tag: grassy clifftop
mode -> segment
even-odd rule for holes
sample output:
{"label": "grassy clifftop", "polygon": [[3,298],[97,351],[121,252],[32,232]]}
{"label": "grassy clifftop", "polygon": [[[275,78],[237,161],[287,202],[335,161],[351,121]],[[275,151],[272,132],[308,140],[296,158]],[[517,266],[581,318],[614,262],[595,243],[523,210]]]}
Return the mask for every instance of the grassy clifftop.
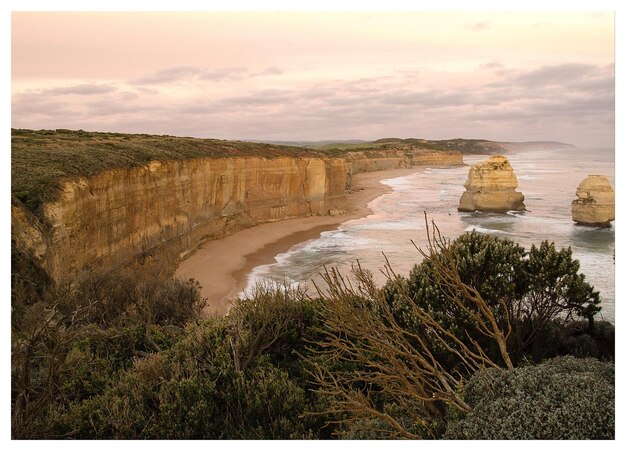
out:
{"label": "grassy clifftop", "polygon": [[208,157],[213,158],[251,156],[270,158],[285,156],[297,157],[339,157],[350,151],[362,152],[414,148],[448,151],[453,149],[440,146],[431,146],[421,142],[401,142],[363,143],[340,146],[332,145],[315,148],[253,142],[177,137],[165,135],[130,134],[76,131],[62,129],[52,130],[35,130],[13,129],[11,149],[12,198],[21,202],[34,213],[43,202],[54,198],[59,178],[78,176],[89,176],[108,169],[141,166],[153,160],[173,160]]}
{"label": "grassy clifftop", "polygon": [[62,177],[81,176],[88,176],[108,169],[141,166],[152,160],[172,160],[207,157],[250,156],[276,157],[281,156],[307,156],[320,155],[321,152],[303,148],[259,143],[137,134],[103,133],[63,130],[21,130],[13,129],[12,134],[11,154],[12,184],[12,194],[33,211],[43,201],[50,199],[53,195],[57,180]]}

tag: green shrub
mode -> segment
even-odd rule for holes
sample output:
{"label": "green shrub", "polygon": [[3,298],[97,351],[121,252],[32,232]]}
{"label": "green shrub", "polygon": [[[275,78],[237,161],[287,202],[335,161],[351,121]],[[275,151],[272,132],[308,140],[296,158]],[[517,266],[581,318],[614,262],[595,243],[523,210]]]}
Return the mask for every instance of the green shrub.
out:
{"label": "green shrub", "polygon": [[[590,360],[560,359],[539,366],[478,374],[460,391],[465,381],[479,365],[467,365],[459,373],[446,368],[462,368],[458,361],[472,357],[450,340],[435,340],[433,334],[445,333],[442,325],[462,338],[482,339],[472,318],[452,304],[431,280],[432,261],[426,260],[407,277],[379,289],[364,270],[353,291],[339,279],[329,295],[312,301],[299,290],[259,286],[250,298],[236,301],[227,316],[199,320],[203,303],[197,283],[118,273],[98,274],[42,292],[42,298],[22,303],[12,331],[12,431],[14,438],[235,439],[329,438],[340,433],[346,438],[441,437],[450,417],[447,437],[455,438],[470,434],[487,437],[527,430],[541,438],[608,437],[614,427],[598,405],[611,405],[614,388],[613,366]],[[536,361],[562,354],[614,358],[614,326],[603,322],[574,321],[551,314],[540,318],[525,313],[525,307],[541,305],[543,292],[556,301],[553,311],[584,317],[597,311],[596,298],[567,251],[556,252],[550,244],[527,252],[512,242],[470,234],[454,243],[464,278],[480,287],[504,330],[507,312],[519,312],[513,322],[517,336],[528,341],[516,362],[524,362],[522,355]],[[407,314],[409,302],[428,310],[439,325],[426,327]],[[547,431],[529,429],[524,421],[527,410],[537,424],[546,421]],[[511,402],[523,409],[509,418],[503,416]],[[581,409],[582,427],[570,417]],[[481,346],[494,354],[487,339]],[[599,430],[600,419],[609,429]],[[355,415],[350,403],[359,405]]]}
{"label": "green shrub", "polygon": [[465,386],[465,399],[474,408],[471,412],[449,423],[445,435],[446,439],[512,439],[516,440],[561,439],[615,439],[615,383],[614,364],[601,362],[594,359],[579,359],[572,357],[560,357],[535,366],[524,366],[511,371],[489,370],[476,374]]}
{"label": "green shrub", "polygon": [[[108,332],[80,342],[67,358],[76,365],[64,378],[64,389],[78,393],[73,399],[65,399],[39,421],[40,428],[35,436],[44,437],[151,439],[278,439],[319,437],[324,428],[324,419],[317,416],[303,417],[304,412],[318,410],[319,397],[307,387],[305,362],[295,350],[305,351],[305,334],[315,317],[311,301],[303,300],[296,290],[256,290],[255,297],[237,302],[228,316],[213,318],[190,325],[170,339],[166,326],[153,326],[143,330],[128,329],[106,339]],[[161,350],[154,349],[157,342],[164,343]],[[91,370],[99,371],[98,375],[90,374]]]}
{"label": "green shrub", "polygon": [[75,282],[52,286],[39,297],[34,290],[21,291],[29,296],[16,300],[12,322],[12,363],[11,367],[12,431],[15,438],[27,438],[47,436],[47,416],[63,411],[68,403],[81,402],[99,394],[118,381],[119,373],[131,367],[136,359],[170,348],[182,332],[182,325],[198,318],[204,303],[197,283],[151,277],[137,278],[135,273],[111,273],[107,274],[93,274]]}
{"label": "green shrub", "polygon": [[[257,439],[288,439],[299,430],[299,416],[305,409],[305,391],[292,381],[287,373],[275,367],[264,358],[258,359],[244,372],[236,372],[226,348],[219,339],[225,331],[220,325],[206,323],[199,327],[204,331],[190,334],[196,338],[204,334],[205,340],[198,345],[205,351],[195,355],[188,352],[196,346],[190,347],[186,339],[169,352],[154,354],[137,361],[132,368],[102,394],[77,404],[51,419],[52,426],[48,434],[53,436],[69,436],[74,438],[161,439],[217,439],[228,438]],[[222,351],[207,351],[206,345]]]}
{"label": "green shrub", "polygon": [[[461,235],[449,245],[462,283],[478,290],[495,316],[500,327],[504,330],[511,324],[511,333],[507,341],[508,350],[513,362],[519,362],[535,348],[541,347],[543,343],[538,341],[552,322],[561,318],[564,324],[576,319],[586,319],[589,329],[593,329],[593,320],[600,307],[599,295],[585,280],[585,276],[579,273],[579,261],[572,259],[571,249],[556,250],[554,243],[543,242],[539,247],[533,245],[529,251],[510,240],[479,233],[475,231]],[[388,282],[385,288],[386,297],[394,309],[401,324],[410,330],[420,329],[419,320],[409,313],[406,297],[399,295],[399,290],[405,286],[409,299],[434,317],[440,324],[452,331],[462,340],[467,341],[468,334],[488,350],[490,357],[497,359],[498,352],[479,331],[477,325],[470,315],[449,299],[449,294],[436,282],[435,271],[436,262],[443,261],[438,253],[412,268],[408,278]],[[443,349],[439,357],[445,362],[450,358]]]}
{"label": "green shrub", "polygon": [[198,320],[207,301],[200,296],[200,284],[193,279],[186,281],[164,278],[157,275],[142,275],[136,272],[120,271],[105,273],[91,273],[83,276],[77,280],[63,283],[48,291],[47,304],[57,305],[61,312],[69,314],[77,309],[84,309],[88,316],[85,320],[103,327],[131,324],[152,324],[181,326],[188,322]]}
{"label": "green shrub", "polygon": [[577,357],[591,357],[603,360],[614,360],[615,352],[615,328],[613,324],[605,321],[596,322],[592,330],[588,330],[588,323],[584,321],[572,321],[566,322],[557,319],[548,323],[545,327],[538,331],[532,346],[527,351],[527,357],[536,362],[540,362],[546,359],[566,355],[571,355]]}

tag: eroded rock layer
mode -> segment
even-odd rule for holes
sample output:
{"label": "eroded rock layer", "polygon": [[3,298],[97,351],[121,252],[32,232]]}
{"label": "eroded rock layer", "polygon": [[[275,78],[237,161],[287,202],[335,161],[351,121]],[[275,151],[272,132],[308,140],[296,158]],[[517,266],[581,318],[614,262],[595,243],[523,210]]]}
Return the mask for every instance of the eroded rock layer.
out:
{"label": "eroded rock layer", "polygon": [[611,221],[615,220],[615,214],[614,191],[607,177],[602,175],[590,175],[580,183],[576,192],[577,198],[572,203],[572,220],[582,225],[599,226],[609,226]]}
{"label": "eroded rock layer", "polygon": [[468,178],[464,185],[466,190],[461,197],[458,210],[469,212],[477,211],[494,212],[503,212],[511,210],[525,210],[524,197],[522,193],[516,191],[518,181],[507,158],[499,155],[472,165],[469,171]]}

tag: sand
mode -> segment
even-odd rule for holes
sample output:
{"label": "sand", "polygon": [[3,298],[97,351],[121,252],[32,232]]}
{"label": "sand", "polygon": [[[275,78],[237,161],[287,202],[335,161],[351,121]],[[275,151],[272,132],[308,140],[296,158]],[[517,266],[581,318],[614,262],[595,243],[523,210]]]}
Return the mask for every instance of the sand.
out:
{"label": "sand", "polygon": [[275,256],[290,249],[293,245],[319,237],[323,231],[333,230],[346,221],[367,216],[371,211],[367,206],[369,202],[392,190],[389,186],[381,184],[380,180],[403,176],[418,172],[421,168],[408,168],[358,174],[353,177],[354,191],[347,195],[347,213],[339,216],[318,216],[290,219],[260,225],[240,231],[221,239],[206,242],[180,264],[174,276],[184,279],[192,278],[198,281],[202,287],[202,296],[208,299],[207,315],[226,315],[232,300],[246,288],[248,276],[254,267],[275,262]]}

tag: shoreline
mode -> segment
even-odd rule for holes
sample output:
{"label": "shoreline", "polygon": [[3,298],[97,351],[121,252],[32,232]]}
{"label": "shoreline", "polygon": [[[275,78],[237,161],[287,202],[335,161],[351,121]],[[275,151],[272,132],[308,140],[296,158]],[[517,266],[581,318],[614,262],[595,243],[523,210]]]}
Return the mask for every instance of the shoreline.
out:
{"label": "shoreline", "polygon": [[365,217],[373,212],[368,207],[368,203],[384,194],[392,191],[391,187],[381,184],[381,180],[409,175],[424,170],[425,166],[418,166],[411,168],[395,169],[357,174],[353,176],[354,191],[346,195],[346,214],[335,216],[315,216],[287,219],[275,222],[265,223],[240,231],[220,239],[205,242],[188,257],[179,264],[174,275],[182,279],[192,278],[198,281],[202,287],[202,297],[208,298],[207,315],[226,315],[234,298],[246,288],[249,274],[257,266],[273,263],[276,255],[287,251],[294,245],[319,237],[322,232],[335,229],[340,225],[348,221]]}

